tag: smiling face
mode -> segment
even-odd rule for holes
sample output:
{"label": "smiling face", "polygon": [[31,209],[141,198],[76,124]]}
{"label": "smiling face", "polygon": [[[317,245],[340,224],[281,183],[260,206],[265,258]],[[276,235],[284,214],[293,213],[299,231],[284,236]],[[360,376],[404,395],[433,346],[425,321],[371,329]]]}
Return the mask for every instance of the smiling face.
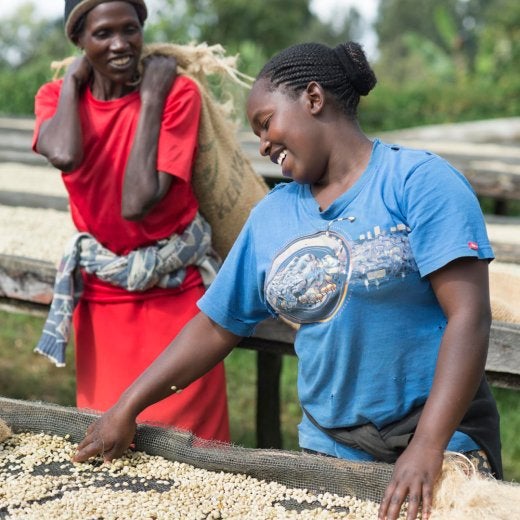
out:
{"label": "smiling face", "polygon": [[269,156],[272,161],[280,166],[284,176],[292,178],[296,182],[313,184],[319,182],[326,170],[328,157],[318,116],[321,111],[323,99],[317,99],[314,90],[305,90],[298,97],[291,96],[281,87],[271,91],[268,79],[259,79],[254,85],[249,95],[247,103],[247,116],[253,132],[260,138],[260,155]]}
{"label": "smiling face", "polygon": [[78,39],[78,45],[84,49],[85,55],[91,64],[94,71],[95,85],[102,86],[106,89],[107,86],[123,86],[131,82],[135,76],[143,45],[142,27],[135,9],[132,4],[122,1],[109,1],[98,5],[88,12],[86,16],[84,29]]}

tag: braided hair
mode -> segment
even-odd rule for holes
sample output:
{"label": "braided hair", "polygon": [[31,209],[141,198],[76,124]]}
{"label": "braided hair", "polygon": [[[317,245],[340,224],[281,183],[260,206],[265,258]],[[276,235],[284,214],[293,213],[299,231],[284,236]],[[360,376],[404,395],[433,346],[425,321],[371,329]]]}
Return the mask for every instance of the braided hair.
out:
{"label": "braided hair", "polygon": [[270,87],[273,91],[282,85],[290,95],[296,97],[306,88],[309,82],[316,81],[327,91],[332,94],[341,108],[348,116],[356,117],[360,96],[365,96],[372,90],[377,81],[375,75],[368,62],[362,47],[354,42],[347,42],[332,48],[320,43],[303,43],[286,48],[268,61],[257,76],[257,81],[264,78],[270,82]]}

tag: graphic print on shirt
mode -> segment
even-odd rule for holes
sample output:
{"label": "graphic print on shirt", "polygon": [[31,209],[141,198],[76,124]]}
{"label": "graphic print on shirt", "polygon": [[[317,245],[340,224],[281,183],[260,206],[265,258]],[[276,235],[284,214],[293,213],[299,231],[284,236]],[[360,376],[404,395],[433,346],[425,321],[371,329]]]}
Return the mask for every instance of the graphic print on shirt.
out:
{"label": "graphic print on shirt", "polygon": [[350,275],[350,251],[346,240],[336,233],[328,231],[302,237],[289,244],[274,260],[266,278],[265,291],[268,302],[275,311],[288,319],[297,323],[310,323],[330,319],[339,308],[346,294]]}
{"label": "graphic print on shirt", "polygon": [[373,287],[377,288],[384,284],[403,277],[418,270],[411,248],[408,236],[410,229],[402,223],[392,227],[386,232],[377,226],[371,230],[359,236],[352,246],[352,261],[353,267],[350,283],[352,287],[363,286],[367,289]]}
{"label": "graphic print on shirt", "polygon": [[275,257],[267,274],[265,285],[265,292],[268,303],[278,314],[293,322],[301,324],[328,321],[335,315],[344,303],[350,286],[368,290],[378,289],[384,284],[404,277],[408,274],[418,270],[410,246],[408,236],[409,229],[402,224],[390,228],[388,232],[381,231],[379,227],[360,235],[356,241],[347,239],[335,232],[329,230],[301,237],[289,244]]}

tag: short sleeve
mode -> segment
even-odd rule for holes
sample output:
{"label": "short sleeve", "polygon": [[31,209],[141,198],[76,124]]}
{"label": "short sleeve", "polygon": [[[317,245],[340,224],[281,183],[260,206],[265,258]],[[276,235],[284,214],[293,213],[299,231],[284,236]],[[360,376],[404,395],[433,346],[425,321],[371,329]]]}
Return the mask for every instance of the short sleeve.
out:
{"label": "short sleeve", "polygon": [[62,80],[57,80],[52,82],[44,84],[38,91],[35,97],[35,105],[34,109],[35,113],[35,124],[32,142],[32,147],[33,151],[36,151],[36,146],[41,126],[44,121],[54,116],[57,108],[62,82]]}
{"label": "short sleeve", "polygon": [[422,163],[409,174],[405,183],[403,210],[410,228],[409,239],[421,276],[425,276],[439,269],[455,259],[465,257],[473,257],[481,259],[493,259],[494,255],[487,234],[485,222],[476,194],[464,176],[446,161],[437,156],[432,155],[430,159]]}
{"label": "short sleeve", "polygon": [[205,294],[197,303],[200,310],[221,326],[239,336],[250,336],[258,323],[271,316],[265,301],[263,290],[263,281],[265,276],[258,267],[253,238],[252,227],[249,220],[245,225],[222,266],[217,276]]}
{"label": "short sleeve", "polygon": [[169,173],[187,182],[191,181],[191,175],[197,148],[198,134],[201,106],[201,97],[197,85],[190,79],[184,76],[178,76],[175,81],[172,90],[166,100],[164,110],[158,145],[158,153],[157,170]]}

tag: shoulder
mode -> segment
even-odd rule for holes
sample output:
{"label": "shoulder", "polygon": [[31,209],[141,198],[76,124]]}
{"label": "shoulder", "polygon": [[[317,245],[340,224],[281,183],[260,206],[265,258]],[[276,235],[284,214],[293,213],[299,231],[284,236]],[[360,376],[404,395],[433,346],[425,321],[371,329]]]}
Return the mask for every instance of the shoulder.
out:
{"label": "shoulder", "polygon": [[37,92],[37,96],[41,97],[50,96],[55,96],[60,92],[63,81],[63,79],[58,79],[46,83],[41,86],[40,87]]}
{"label": "shoulder", "polygon": [[442,183],[448,180],[462,181],[463,184],[467,184],[463,174],[459,171],[445,159],[438,155],[426,149],[411,148],[397,144],[389,144],[380,142],[381,152],[384,157],[383,161],[386,166],[391,172],[393,177],[399,182],[407,183],[419,179],[434,183]]}
{"label": "shoulder", "polygon": [[176,107],[181,108],[189,106],[199,106],[201,103],[201,96],[199,86],[190,78],[184,75],[180,75],[176,77],[166,101],[166,108],[172,109]]}
{"label": "shoulder", "polygon": [[299,187],[298,183],[294,182],[280,182],[270,189],[270,190],[262,200],[261,202],[267,205],[276,204],[282,201],[292,197],[298,197]]}
{"label": "shoulder", "polygon": [[49,115],[49,111],[54,111],[58,104],[63,81],[61,79],[46,83],[39,88],[35,96],[34,103],[35,114],[38,116],[43,115]]}
{"label": "shoulder", "polygon": [[199,87],[195,81],[189,77],[185,75],[180,75],[176,77],[171,90],[170,95],[180,96],[178,95],[194,95],[200,97],[200,91]]}
{"label": "shoulder", "polygon": [[256,205],[253,209],[251,213],[253,220],[258,220],[263,221],[268,220],[280,211],[286,211],[291,205],[291,200],[298,198],[299,186],[296,182],[281,182],[273,187]]}
{"label": "shoulder", "polygon": [[442,160],[439,156],[430,151],[425,149],[411,148],[398,144],[384,143],[386,142],[379,141],[379,145],[381,148],[381,153],[383,154],[385,162],[392,165],[394,164],[402,171],[411,171],[428,164],[434,164]]}

